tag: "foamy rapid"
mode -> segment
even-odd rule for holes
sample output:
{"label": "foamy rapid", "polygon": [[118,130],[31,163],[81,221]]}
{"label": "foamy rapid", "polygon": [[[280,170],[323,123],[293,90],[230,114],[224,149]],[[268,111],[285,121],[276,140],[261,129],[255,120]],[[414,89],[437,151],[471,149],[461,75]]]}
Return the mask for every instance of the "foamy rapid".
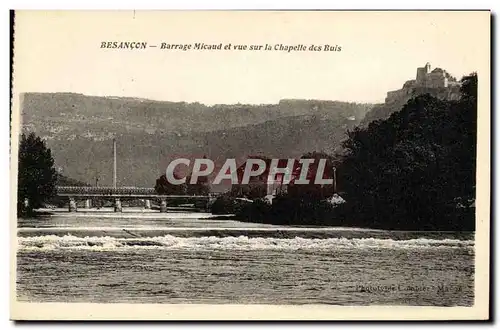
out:
{"label": "foamy rapid", "polygon": [[288,251],[299,250],[319,250],[323,251],[345,249],[456,249],[460,248],[473,251],[474,242],[470,240],[444,239],[440,240],[423,238],[404,240],[381,239],[371,238],[349,238],[308,239],[297,237],[292,239],[272,238],[250,238],[245,236],[233,237],[180,237],[169,235],[158,237],[123,238],[105,237],[77,237],[70,235],[62,236],[46,235],[31,237],[18,237],[18,249],[22,251],[32,250],[41,251],[64,250],[86,250],[107,251],[135,249],[191,250],[238,250],[242,251],[257,250],[284,250]]}

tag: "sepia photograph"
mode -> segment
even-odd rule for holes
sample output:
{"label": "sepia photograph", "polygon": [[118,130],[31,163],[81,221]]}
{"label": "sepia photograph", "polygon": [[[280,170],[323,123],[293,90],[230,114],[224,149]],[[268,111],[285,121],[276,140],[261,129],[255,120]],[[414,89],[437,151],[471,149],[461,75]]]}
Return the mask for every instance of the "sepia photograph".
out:
{"label": "sepia photograph", "polygon": [[16,320],[101,319],[379,319],[452,320],[489,318],[490,202],[490,11],[35,11],[15,11],[13,27],[13,81],[11,131],[11,318]]}

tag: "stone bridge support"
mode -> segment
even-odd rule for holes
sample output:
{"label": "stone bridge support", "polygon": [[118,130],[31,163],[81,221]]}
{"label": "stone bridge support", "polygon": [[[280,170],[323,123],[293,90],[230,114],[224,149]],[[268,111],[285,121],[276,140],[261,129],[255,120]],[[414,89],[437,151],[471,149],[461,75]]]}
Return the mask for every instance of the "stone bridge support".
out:
{"label": "stone bridge support", "polygon": [[75,199],[72,197],[70,197],[69,200],[69,212],[77,212],[77,205]]}
{"label": "stone bridge support", "polygon": [[85,202],[85,209],[90,209],[92,206],[91,199],[86,199]]}
{"label": "stone bridge support", "polygon": [[146,198],[144,208],[147,209],[151,209],[151,200],[147,199]]}
{"label": "stone bridge support", "polygon": [[122,212],[122,206],[120,198],[115,198],[114,205],[114,212]]}
{"label": "stone bridge support", "polygon": [[167,211],[167,200],[165,199],[161,199],[160,204],[160,212],[162,213],[166,213]]}
{"label": "stone bridge support", "polygon": [[210,213],[212,206],[216,200],[217,198],[214,196],[209,196],[207,199],[205,209],[208,213],[209,211]]}

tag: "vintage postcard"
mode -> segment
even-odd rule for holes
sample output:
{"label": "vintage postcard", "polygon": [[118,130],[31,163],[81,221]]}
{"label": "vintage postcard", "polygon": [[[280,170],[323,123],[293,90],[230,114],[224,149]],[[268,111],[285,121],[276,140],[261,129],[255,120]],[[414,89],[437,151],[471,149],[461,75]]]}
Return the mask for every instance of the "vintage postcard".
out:
{"label": "vintage postcard", "polygon": [[482,320],[489,319],[490,196],[490,11],[15,11],[11,152],[11,318],[17,320]]}

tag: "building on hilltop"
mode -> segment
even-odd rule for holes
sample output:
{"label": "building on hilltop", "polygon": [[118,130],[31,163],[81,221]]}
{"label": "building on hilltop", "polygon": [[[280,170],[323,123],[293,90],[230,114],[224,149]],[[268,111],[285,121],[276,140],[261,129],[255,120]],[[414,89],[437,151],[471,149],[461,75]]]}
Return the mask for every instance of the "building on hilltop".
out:
{"label": "building on hilltop", "polygon": [[415,85],[420,87],[439,88],[446,88],[450,86],[457,85],[459,84],[454,77],[444,70],[440,68],[436,68],[431,71],[430,63],[426,63],[425,67],[417,68],[417,73],[415,83]]}
{"label": "building on hilltop", "polygon": [[401,102],[405,102],[409,99],[418,95],[427,94],[443,99],[460,99],[460,83],[452,76],[448,72],[441,68],[436,68],[432,70],[429,62],[423,67],[417,68],[416,79],[406,81],[401,89],[387,92],[386,103]]}

